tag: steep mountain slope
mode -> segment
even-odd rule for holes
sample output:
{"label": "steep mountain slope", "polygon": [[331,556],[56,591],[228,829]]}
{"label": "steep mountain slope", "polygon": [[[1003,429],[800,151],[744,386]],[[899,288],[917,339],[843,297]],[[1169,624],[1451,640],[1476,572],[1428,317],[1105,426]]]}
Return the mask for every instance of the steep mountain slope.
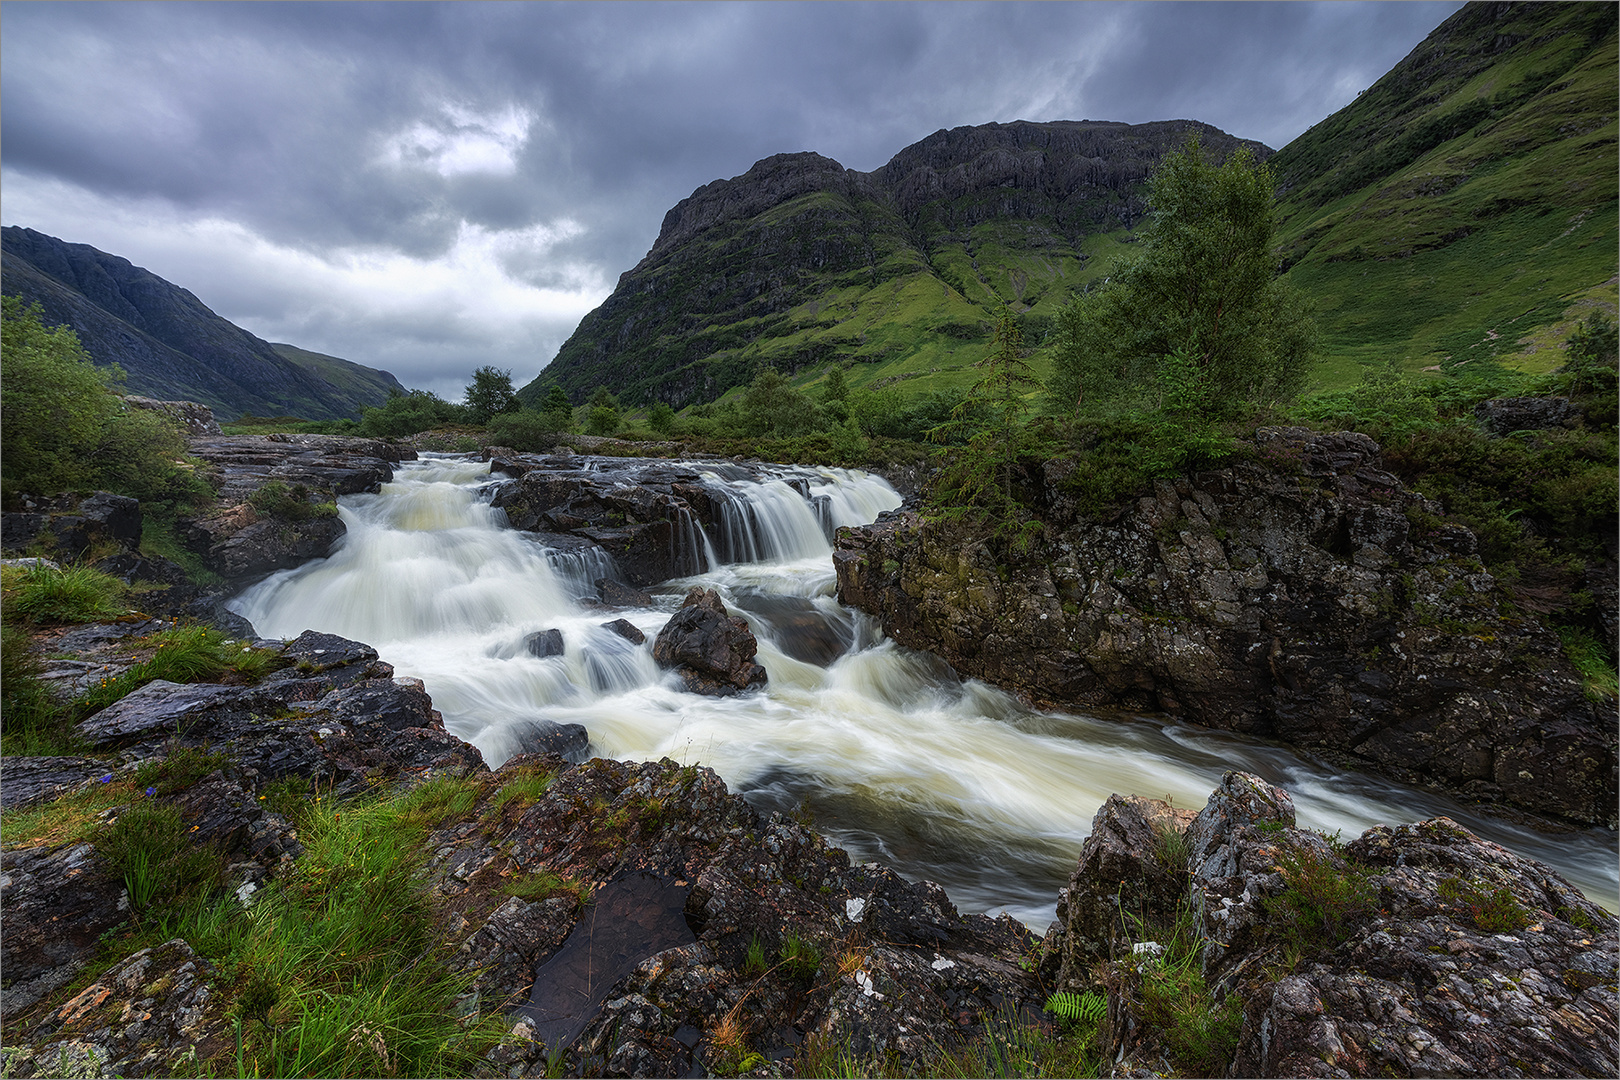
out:
{"label": "steep mountain slope", "polygon": [[1518,339],[1591,301],[1614,305],[1616,258],[1617,7],[1611,4],[1480,4],[1459,10],[1354,103],[1305,132],[1271,159],[1280,181],[1284,258],[1292,281],[1317,299],[1330,354],[1342,378],[1352,376],[1364,362],[1444,369],[1493,355],[1542,371],[1560,362],[1555,348],[1527,356]]}
{"label": "steep mountain slope", "polygon": [[902,151],[877,171],[862,174],[814,153],[784,154],[762,160],[742,176],[707,184],[671,209],[649,254],[622,277],[613,295],[585,319],[540,378],[519,393],[529,403],[553,380],[578,401],[604,383],[630,402],[663,400],[677,407],[711,399],[768,365],[790,372],[841,357],[858,364],[849,381],[858,386],[877,377],[919,379],[922,386],[961,381],[984,349],[994,309],[1010,302],[1035,332],[1098,272],[1093,266],[1118,249],[1117,235],[1143,215],[1142,184],[1162,155],[1196,134],[1218,155],[1247,144],[1261,157],[1270,151],[1195,122],[1171,121],[1141,125],[1082,121],[996,124],[942,131]]}
{"label": "steep mountain slope", "polygon": [[127,389],[156,398],[194,400],[210,406],[222,420],[248,413],[271,416],[291,415],[320,420],[352,416],[362,404],[381,404],[391,387],[404,391],[392,375],[314,354],[286,357],[262,340],[216,315],[191,293],[121,258],[82,244],[71,244],[27,228],[12,226],[0,230],[3,269],[0,290],[40,305],[47,323],[72,326],[90,357],[101,365],[116,363],[127,373]]}
{"label": "steep mountain slope", "polygon": [[[712,399],[768,364],[813,381],[835,359],[855,362],[848,381],[857,386],[903,380],[909,390],[967,383],[985,350],[993,310],[1009,303],[1023,314],[1027,341],[1038,345],[1051,317],[1126,252],[1143,212],[1143,182],[1162,155],[1196,131],[1219,154],[1241,142],[1191,120],[1140,125],[1082,122],[988,124],[937,132],[866,175],[810,152],[766,158],[740,177],[708,184],[669,211],[656,244],[520,396],[530,402],[553,380],[578,401],[603,384],[635,403],[660,399],[677,406]],[[1368,364],[1444,370],[1488,355],[1536,371],[1560,364],[1562,331],[1592,305],[1614,310],[1617,297],[1616,6],[1596,3],[1476,3],[1459,10],[1354,103],[1315,126],[1269,160],[1279,177],[1282,260],[1290,279],[1317,302],[1324,336],[1317,386],[1352,384]]]}

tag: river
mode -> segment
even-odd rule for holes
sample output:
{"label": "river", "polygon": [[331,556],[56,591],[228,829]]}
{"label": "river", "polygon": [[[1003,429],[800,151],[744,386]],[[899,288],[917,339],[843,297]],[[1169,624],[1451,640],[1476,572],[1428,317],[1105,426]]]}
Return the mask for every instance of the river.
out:
{"label": "river", "polygon": [[[590,605],[595,580],[611,570],[601,558],[548,550],[534,536],[507,528],[504,513],[488,504],[489,464],[438,456],[403,465],[380,493],[339,500],[347,532],[327,558],[272,575],[231,602],[265,636],[290,638],[310,628],[370,643],[399,675],[422,678],[449,730],[478,747],[493,768],[515,751],[524,732],[543,722],[582,724],[598,757],[707,764],[763,811],[802,808],[857,862],[879,860],[904,875],[941,883],[962,911],[1007,912],[1044,932],[1097,808],[1113,792],[1163,798],[1180,807],[1201,808],[1225,770],[1251,771],[1291,791],[1301,825],[1353,837],[1374,823],[1397,824],[1445,814],[1493,841],[1550,865],[1611,910],[1620,908],[1614,833],[1599,830],[1550,836],[1474,813],[1443,795],[1361,773],[1344,773],[1287,748],[1148,716],[1097,717],[1031,710],[990,685],[961,678],[937,658],[889,642],[871,618],[837,604],[829,538],[836,526],[864,524],[902,500],[880,477],[840,470],[782,467],[766,481],[707,476],[706,483],[734,509],[727,528],[694,539],[704,550],[705,572],[658,586],[652,607],[621,612]],[[651,640],[692,585],[714,588],[753,627],[768,680],[763,691],[721,699],[690,694],[650,659]],[[536,657],[524,646],[530,634],[559,629],[565,646],[562,656]],[[625,617],[649,637],[638,647],[602,625]]]}

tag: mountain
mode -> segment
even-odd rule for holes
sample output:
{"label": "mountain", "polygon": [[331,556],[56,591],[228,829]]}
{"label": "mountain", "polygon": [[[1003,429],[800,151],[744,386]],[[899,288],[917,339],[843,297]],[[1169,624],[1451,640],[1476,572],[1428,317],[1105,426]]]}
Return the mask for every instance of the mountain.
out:
{"label": "mountain", "polygon": [[1445,370],[1485,355],[1537,371],[1562,361],[1553,339],[1589,306],[1616,307],[1616,5],[1592,3],[1476,3],[1459,10],[1357,100],[1275,153],[1190,120],[1131,125],[1093,121],[995,124],[941,131],[903,150],[877,171],[860,174],[812,152],[767,157],[741,176],[705,185],[668,212],[655,245],[519,396],[530,403],[553,381],[579,402],[601,384],[633,403],[663,400],[676,407],[712,399],[769,364],[811,382],[833,361],[852,361],[849,383],[862,387],[902,380],[919,391],[966,383],[987,345],[994,310],[1010,303],[1023,317],[1026,340],[1038,344],[1053,315],[1132,248],[1147,177],[1164,153],[1196,133],[1217,156],[1246,145],[1271,164],[1279,180],[1281,259],[1290,279],[1317,301],[1324,339],[1318,386],[1352,384],[1368,364]]}
{"label": "mountain", "polygon": [[40,305],[47,324],[71,326],[90,357],[100,365],[118,364],[127,374],[125,386],[134,393],[166,400],[194,400],[210,406],[220,419],[229,420],[247,413],[321,420],[354,416],[361,405],[376,405],[403,388],[391,374],[288,346],[274,346],[213,313],[195,295],[125,260],[83,244],[68,243],[27,228],[12,226],[0,229],[0,290]]}
{"label": "mountain", "polygon": [[1615,311],[1617,263],[1617,116],[1620,106],[1615,4],[1479,3],[1461,9],[1349,106],[1311,128],[1271,159],[1279,181],[1283,256],[1291,281],[1316,299],[1332,363],[1349,375],[1366,363],[1446,370],[1489,356],[1530,370],[1546,370],[1562,361],[1546,328],[1566,324],[1594,304]]}
{"label": "mountain", "polygon": [[767,157],[741,176],[708,184],[670,210],[648,256],[622,276],[613,294],[584,320],[540,378],[519,392],[530,403],[554,380],[577,401],[603,383],[631,403],[663,400],[677,407],[711,399],[768,365],[791,372],[839,358],[856,362],[851,384],[868,383],[877,364],[886,376],[943,385],[964,380],[989,338],[993,309],[1010,302],[1036,331],[1094,277],[1144,214],[1143,183],[1162,156],[1195,134],[1218,155],[1246,145],[1263,158],[1270,150],[1195,122],[1179,120],[1137,125],[1091,121],[994,124],[941,131],[901,151],[880,169],[864,174],[810,152]]}

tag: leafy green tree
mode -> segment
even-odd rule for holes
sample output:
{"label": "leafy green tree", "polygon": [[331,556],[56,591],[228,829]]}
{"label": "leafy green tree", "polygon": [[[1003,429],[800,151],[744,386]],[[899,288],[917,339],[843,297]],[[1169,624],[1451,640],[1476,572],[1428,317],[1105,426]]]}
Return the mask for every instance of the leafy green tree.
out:
{"label": "leafy green tree", "polygon": [[657,435],[668,436],[674,428],[675,416],[673,409],[667,404],[663,402],[656,402],[649,409],[647,419],[648,425]]}
{"label": "leafy green tree", "polygon": [[1121,401],[1165,407],[1173,396],[1175,409],[1219,417],[1249,402],[1287,401],[1300,390],[1316,344],[1315,326],[1303,297],[1277,278],[1273,173],[1245,148],[1216,165],[1196,140],[1165,158],[1149,184],[1150,217],[1141,237],[1142,254],[1118,266],[1103,286],[1077,299],[1057,320],[1051,396],[1062,411]]}
{"label": "leafy green tree", "polygon": [[467,413],[462,406],[445,401],[429,391],[411,390],[405,393],[393,392],[381,407],[362,407],[358,434],[370,437],[403,437],[449,424],[461,422]]}
{"label": "leafy green tree", "polygon": [[99,487],[144,500],[182,500],[202,494],[204,487],[184,463],[186,443],[176,424],[156,412],[128,407],[110,387],[124,379],[119,367],[96,368],[69,327],[45,327],[37,305],[25,305],[18,297],[4,297],[0,315],[0,427],[5,435],[0,456],[0,488],[8,501],[22,494],[46,494]]}
{"label": "leafy green tree", "polygon": [[1620,351],[1620,337],[1615,322],[1600,312],[1592,312],[1571,334],[1566,344],[1568,360],[1556,376],[1555,385],[1580,403],[1587,412],[1587,424],[1595,426],[1613,426],[1616,420],[1617,396],[1617,355]]}
{"label": "leafy green tree", "polygon": [[758,373],[742,396],[741,407],[744,434],[757,436],[796,437],[814,430],[817,420],[815,404],[806,396],[792,387],[788,377],[770,367]]}
{"label": "leafy green tree", "polygon": [[606,386],[599,386],[593,394],[587,405],[585,428],[587,434],[599,436],[611,436],[620,428],[622,419],[617,399]]}
{"label": "leafy green tree", "polygon": [[573,420],[574,408],[565,391],[557,383],[551,383],[538,408],[552,429],[558,431],[566,431],[573,430]]}
{"label": "leafy green tree", "polygon": [[479,368],[473,373],[473,382],[465,388],[465,404],[468,422],[481,425],[487,424],[492,417],[503,413],[514,412],[521,408],[512,385],[511,372],[487,365]]}
{"label": "leafy green tree", "polygon": [[823,382],[821,390],[822,399],[824,403],[847,400],[849,393],[845,366],[841,363],[833,366],[829,371]]}

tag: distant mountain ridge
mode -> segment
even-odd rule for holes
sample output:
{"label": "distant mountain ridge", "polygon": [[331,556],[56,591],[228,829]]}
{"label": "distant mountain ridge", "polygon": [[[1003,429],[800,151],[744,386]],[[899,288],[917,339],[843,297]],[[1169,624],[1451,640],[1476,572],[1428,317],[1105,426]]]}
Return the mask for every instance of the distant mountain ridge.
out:
{"label": "distant mountain ridge", "polygon": [[274,346],[215,314],[190,292],[122,259],[85,244],[69,243],[28,228],[11,226],[0,229],[0,291],[40,305],[46,323],[72,327],[92,360],[101,365],[116,363],[126,372],[129,391],[165,400],[194,400],[210,406],[221,420],[249,414],[323,420],[353,417],[362,405],[380,405],[391,392],[405,389],[390,373],[287,346]]}
{"label": "distant mountain ridge", "polygon": [[1196,134],[1217,158],[1246,145],[1274,168],[1279,181],[1280,259],[1290,279],[1318,304],[1324,344],[1319,386],[1352,385],[1368,367],[1441,370],[1495,356],[1537,371],[1559,363],[1555,329],[1590,308],[1616,306],[1616,4],[1489,2],[1459,9],[1359,98],[1276,153],[1189,119],[1137,125],[1096,121],[992,124],[938,131],[865,174],[808,151],[765,158],[740,176],[707,184],[669,210],[652,247],[519,396],[531,404],[555,381],[578,403],[604,385],[632,404],[663,401],[677,408],[714,399],[769,365],[810,384],[835,361],[852,364],[847,381],[857,388],[898,382],[921,392],[965,384],[984,353],[996,310],[1019,312],[1037,371],[1045,364],[1044,334],[1053,316],[1133,248],[1147,178],[1164,154]]}
{"label": "distant mountain ridge", "polygon": [[790,372],[840,356],[862,363],[911,362],[914,366],[963,368],[972,361],[953,356],[965,343],[984,339],[991,325],[990,304],[1010,303],[1036,318],[1049,317],[1086,285],[1094,238],[1135,225],[1146,210],[1141,187],[1161,157],[1195,134],[1219,157],[1246,146],[1263,159],[1271,150],[1197,122],[1179,120],[1135,125],[1100,121],[1018,122],[943,130],[907,148],[872,173],[857,172],[819,154],[804,152],[766,157],[741,176],[706,184],[671,209],[648,256],[622,276],[612,296],[586,317],[542,376],[519,393],[528,402],[553,380],[579,401],[596,385],[608,385],[630,402],[664,401],[677,407],[709,399],[749,379],[764,364]]}

